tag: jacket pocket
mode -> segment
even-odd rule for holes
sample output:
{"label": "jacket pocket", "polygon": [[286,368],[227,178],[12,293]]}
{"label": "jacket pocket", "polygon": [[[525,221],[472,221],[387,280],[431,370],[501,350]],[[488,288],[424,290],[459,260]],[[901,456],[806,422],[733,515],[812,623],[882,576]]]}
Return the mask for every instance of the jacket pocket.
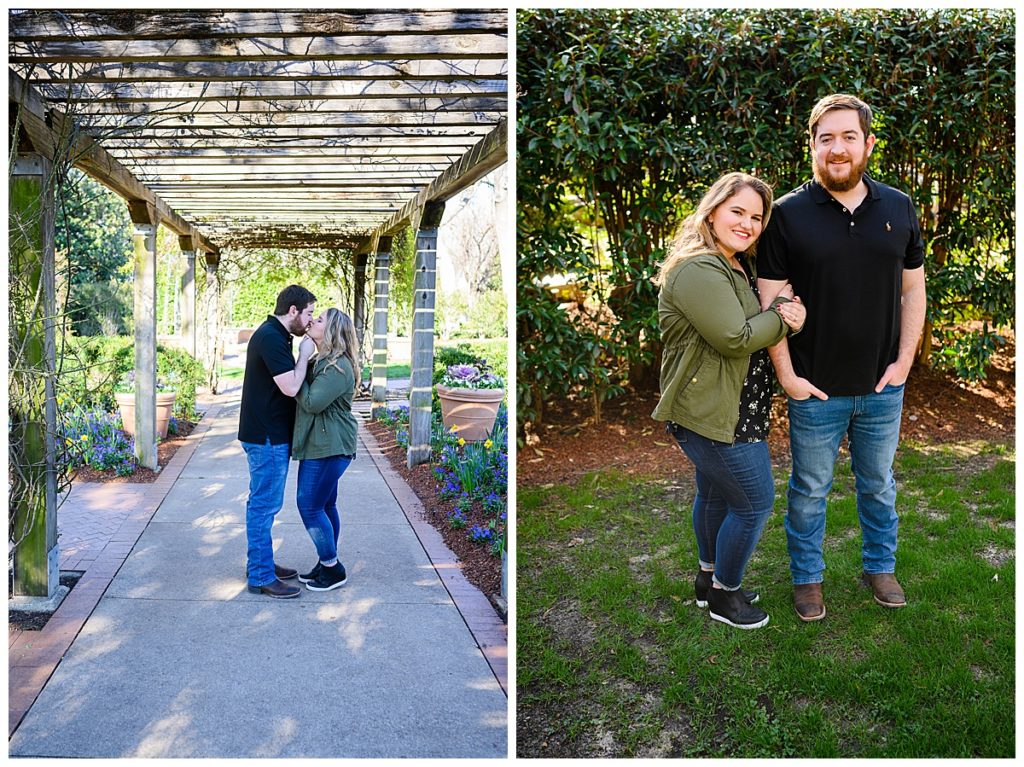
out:
{"label": "jacket pocket", "polygon": [[721,360],[716,357],[705,357],[696,372],[691,375],[683,392],[683,399],[686,409],[692,418],[701,423],[713,424],[720,420],[720,415],[722,411],[721,368]]}

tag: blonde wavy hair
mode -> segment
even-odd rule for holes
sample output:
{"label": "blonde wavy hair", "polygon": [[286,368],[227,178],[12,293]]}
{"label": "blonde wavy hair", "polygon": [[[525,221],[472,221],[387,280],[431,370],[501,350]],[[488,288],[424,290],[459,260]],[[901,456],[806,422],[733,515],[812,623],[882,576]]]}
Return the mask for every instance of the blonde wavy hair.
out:
{"label": "blonde wavy hair", "polygon": [[[773,191],[767,183],[751,175],[740,172],[731,172],[718,179],[703,196],[694,213],[684,219],[670,242],[666,257],[658,266],[659,270],[653,281],[658,287],[664,284],[670,272],[684,260],[700,253],[719,250],[717,238],[708,219],[716,209],[743,188],[748,187],[760,196],[764,205],[762,228],[767,225],[773,201]],[[752,256],[756,246],[756,241],[745,251]]]}
{"label": "blonde wavy hair", "polygon": [[317,360],[325,360],[337,368],[337,360],[343,356],[349,359],[354,373],[356,390],[359,386],[361,378],[361,367],[359,363],[359,354],[357,338],[353,322],[347,314],[335,308],[328,308],[325,313],[324,336],[320,345],[317,350]]}

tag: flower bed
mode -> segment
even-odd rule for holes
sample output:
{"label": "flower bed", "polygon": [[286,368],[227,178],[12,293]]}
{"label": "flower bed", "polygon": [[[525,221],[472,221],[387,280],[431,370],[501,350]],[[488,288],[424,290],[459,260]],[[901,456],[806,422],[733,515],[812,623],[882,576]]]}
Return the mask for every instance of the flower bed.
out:
{"label": "flower bed", "polygon": [[[104,476],[128,477],[147,470],[138,467],[134,453],[134,438],[124,433],[120,416],[97,408],[86,409],[72,403],[67,411],[63,411],[63,444],[66,454],[64,465],[73,470],[85,471],[92,480]],[[168,439],[189,433],[195,424],[172,416],[168,428]],[[174,451],[160,450],[160,465],[164,465]],[[58,399],[59,407],[65,404],[64,399]],[[164,447],[162,440],[160,446]]]}
{"label": "flower bed", "polygon": [[[446,504],[446,519],[450,529],[465,530],[468,539],[484,547],[497,559],[505,547],[507,514],[508,458],[507,437],[507,409],[501,407],[490,438],[481,443],[468,443],[459,436],[456,429],[446,431],[436,410],[432,412],[431,444],[432,454],[431,463],[436,480],[436,493]],[[409,415],[407,406],[382,410],[377,421],[393,430],[398,444],[402,449],[408,448],[408,433]]]}

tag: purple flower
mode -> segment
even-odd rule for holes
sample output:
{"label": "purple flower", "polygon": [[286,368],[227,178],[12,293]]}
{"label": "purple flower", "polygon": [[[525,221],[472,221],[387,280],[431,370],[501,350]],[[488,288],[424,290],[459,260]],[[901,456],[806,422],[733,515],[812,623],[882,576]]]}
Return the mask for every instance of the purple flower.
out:
{"label": "purple flower", "polygon": [[476,366],[465,364],[457,364],[447,367],[449,375],[454,379],[468,383],[479,379],[479,372]]}

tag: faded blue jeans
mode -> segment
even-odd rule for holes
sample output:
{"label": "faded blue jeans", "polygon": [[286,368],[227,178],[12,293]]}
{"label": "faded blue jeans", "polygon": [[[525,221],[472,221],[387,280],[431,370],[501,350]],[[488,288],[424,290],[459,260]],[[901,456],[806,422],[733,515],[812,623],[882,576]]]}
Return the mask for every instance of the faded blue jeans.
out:
{"label": "faded blue jeans", "polygon": [[825,566],[822,551],[825,529],[826,499],[832,485],[834,468],[841,439],[848,434],[862,536],[863,570],[868,573],[894,573],[898,518],[895,507],[896,487],[892,468],[898,441],[905,385],[885,387],[882,392],[853,397],[832,397],[823,401],[812,396],[809,400],[788,400],[793,467],[788,490],[788,511],[785,522],[794,585],[822,582]]}
{"label": "faded blue jeans", "polygon": [[247,457],[250,476],[249,495],[246,505],[247,560],[248,584],[255,587],[266,585],[276,580],[271,532],[275,516],[283,506],[285,485],[290,461],[290,443],[273,445],[268,440],[263,444],[241,442]]}
{"label": "faded blue jeans", "polygon": [[340,533],[340,520],[337,507],[338,481],[353,459],[342,456],[333,456],[319,459],[304,459],[299,462],[297,494],[297,506],[304,525],[312,540],[321,562],[328,562],[337,558],[337,545]]}
{"label": "faded blue jeans", "polygon": [[746,566],[758,542],[765,523],[773,508],[775,493],[767,442],[739,442],[732,444],[714,441],[678,425],[672,425],[670,429],[682,450],[695,465],[697,490],[693,506],[693,525],[697,540],[700,564],[706,568],[714,567],[714,580],[726,590],[736,590],[741,586]]}

